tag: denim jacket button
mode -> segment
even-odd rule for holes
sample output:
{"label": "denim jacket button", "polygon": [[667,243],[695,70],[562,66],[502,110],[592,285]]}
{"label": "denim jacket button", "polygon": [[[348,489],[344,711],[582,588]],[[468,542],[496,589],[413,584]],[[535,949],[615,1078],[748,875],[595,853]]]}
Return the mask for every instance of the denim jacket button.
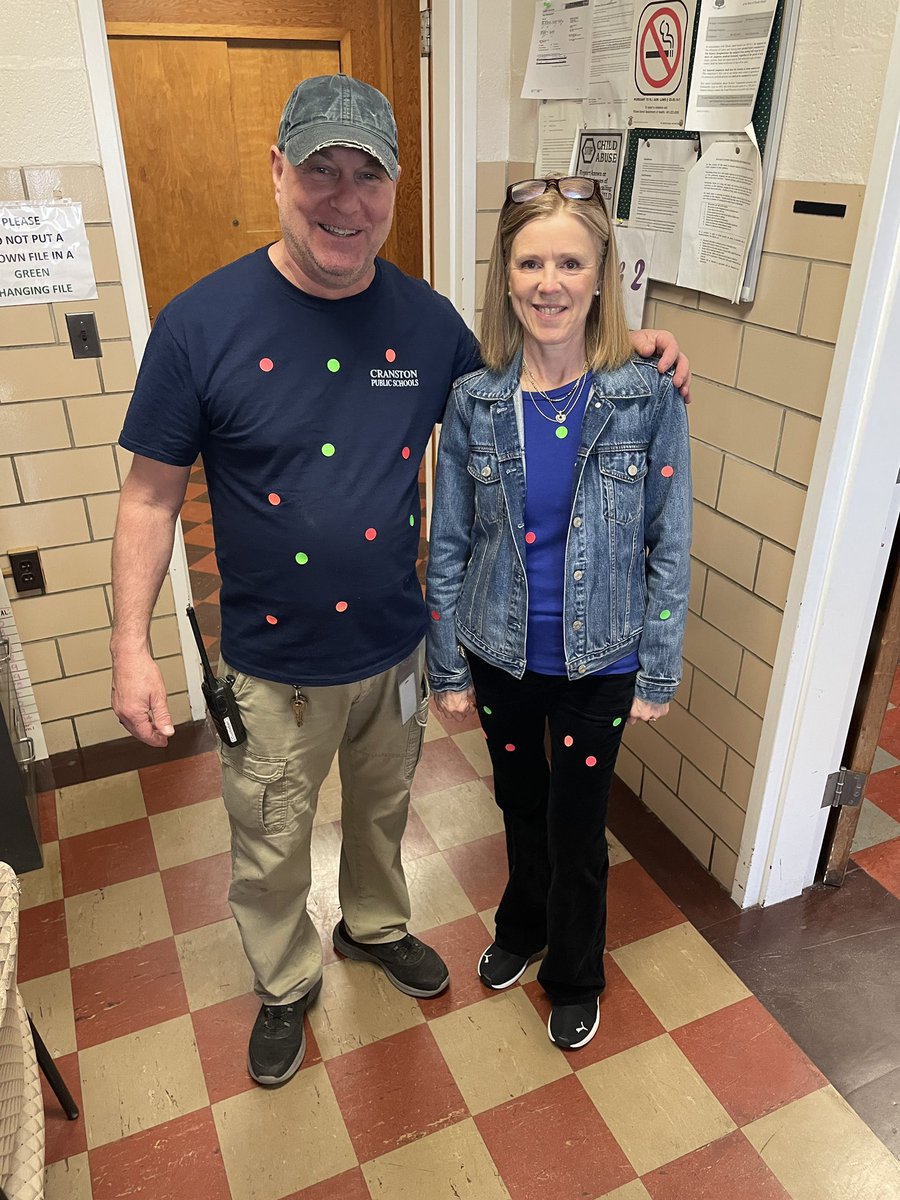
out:
{"label": "denim jacket button", "polygon": [[580,570],[576,570],[573,574],[573,578],[576,580],[581,580],[583,576],[583,572]]}
{"label": "denim jacket button", "polygon": [[584,664],[581,664],[578,668],[578,674],[583,674],[586,672],[586,668]]}
{"label": "denim jacket button", "polygon": [[483,477],[489,477],[491,474],[491,468],[488,466],[483,466],[481,473]]}
{"label": "denim jacket button", "polygon": [[573,526],[576,528],[580,528],[582,524],[582,519],[576,516],[573,520]]}
{"label": "denim jacket button", "polygon": [[632,477],[636,476],[638,472],[637,466],[633,464],[630,464],[627,469],[628,475]]}
{"label": "denim jacket button", "polygon": [[583,626],[583,622],[580,620],[575,620],[572,625],[573,630],[581,630]]}

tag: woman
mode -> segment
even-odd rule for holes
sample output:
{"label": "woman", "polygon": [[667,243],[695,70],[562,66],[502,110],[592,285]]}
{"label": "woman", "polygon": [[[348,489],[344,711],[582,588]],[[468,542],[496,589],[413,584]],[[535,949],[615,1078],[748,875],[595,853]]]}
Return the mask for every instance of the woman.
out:
{"label": "woman", "polygon": [[[612,226],[593,180],[570,177],[522,181],[508,188],[488,271],[482,330],[484,368],[455,383],[441,435],[428,579],[430,681],[441,715],[462,717],[476,703],[493,764],[496,796],[506,826],[509,880],[497,912],[495,939],[479,961],[479,977],[492,989],[508,988],[547,946],[538,977],[552,1003],[548,1034],[559,1047],[577,1050],[597,1032],[602,989],[608,867],[605,818],[614,765],[625,725],[663,718],[678,684],[689,586],[690,482],[688,432],[683,402],[654,361],[632,356],[622,304]],[[545,725],[549,728],[550,758],[545,755]]]}

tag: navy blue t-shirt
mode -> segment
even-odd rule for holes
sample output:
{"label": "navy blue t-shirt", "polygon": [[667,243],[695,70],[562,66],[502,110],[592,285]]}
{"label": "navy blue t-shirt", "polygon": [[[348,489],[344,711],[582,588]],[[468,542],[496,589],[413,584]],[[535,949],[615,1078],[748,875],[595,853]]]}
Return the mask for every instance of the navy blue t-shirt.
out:
{"label": "navy blue t-shirt", "polygon": [[290,684],[325,685],[360,680],[394,666],[414,649],[426,631],[425,609],[415,569],[420,526],[418,467],[430,433],[442,416],[452,381],[480,364],[477,342],[448,300],[380,258],[372,285],[356,296],[331,301],[308,295],[280,275],[263,248],[199,281],[162,309],[148,342],[119,443],[130,451],[171,465],[188,466],[202,454],[208,486],[221,576],[222,656],[230,666],[246,674]]}

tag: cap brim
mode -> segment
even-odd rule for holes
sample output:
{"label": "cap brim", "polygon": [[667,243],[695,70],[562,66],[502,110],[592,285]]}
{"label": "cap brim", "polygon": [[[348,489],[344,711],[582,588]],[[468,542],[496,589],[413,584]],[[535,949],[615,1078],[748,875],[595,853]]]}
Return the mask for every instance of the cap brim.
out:
{"label": "cap brim", "polygon": [[299,131],[286,140],[283,151],[291,164],[297,166],[318,150],[331,146],[344,146],[362,150],[370,154],[380,162],[392,180],[396,180],[399,174],[399,165],[396,154],[387,142],[370,131],[362,131],[358,127],[329,123],[323,123]]}

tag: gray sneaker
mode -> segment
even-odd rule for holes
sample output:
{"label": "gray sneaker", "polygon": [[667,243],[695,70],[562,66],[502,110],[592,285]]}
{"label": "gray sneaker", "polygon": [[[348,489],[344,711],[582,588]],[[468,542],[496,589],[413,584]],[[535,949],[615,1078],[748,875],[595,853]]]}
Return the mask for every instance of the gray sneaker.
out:
{"label": "gray sneaker", "polygon": [[449,972],[447,966],[436,952],[411,934],[389,943],[363,944],[351,938],[342,919],[336,926],[333,933],[333,945],[338,952],[352,960],[370,962],[380,966],[394,986],[407,995],[424,998],[436,996],[446,988],[449,982]]}
{"label": "gray sneaker", "polygon": [[306,1052],[306,1037],[304,1019],[307,1008],[315,1001],[321,989],[322,983],[321,977],[307,994],[291,1004],[283,1005],[263,1004],[254,1024],[249,1042],[247,1066],[249,1074],[259,1084],[266,1087],[277,1087],[287,1082],[299,1070]]}

